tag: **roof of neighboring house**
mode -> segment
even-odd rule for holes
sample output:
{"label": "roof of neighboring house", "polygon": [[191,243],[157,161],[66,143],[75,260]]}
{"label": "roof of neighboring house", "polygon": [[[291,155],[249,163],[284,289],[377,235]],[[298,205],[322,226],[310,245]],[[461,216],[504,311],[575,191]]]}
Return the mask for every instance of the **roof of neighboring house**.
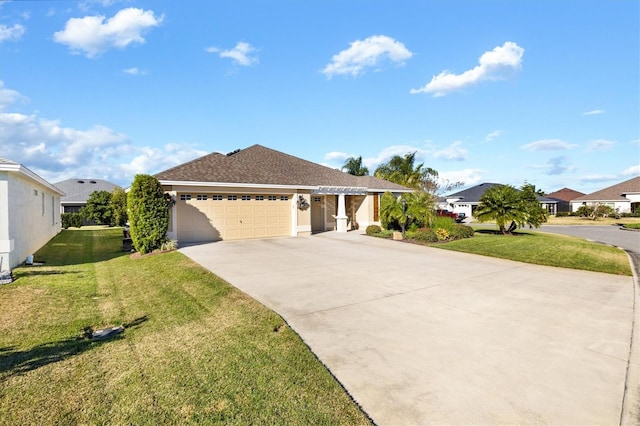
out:
{"label": "roof of neighboring house", "polygon": [[572,200],[578,197],[585,195],[585,194],[566,187],[552,193],[546,195],[547,198],[549,198],[567,202]]}
{"label": "roof of neighboring house", "polygon": [[156,174],[155,177],[162,182],[195,182],[211,184],[217,183],[236,184],[282,185],[286,186],[363,187],[372,190],[409,191],[406,187],[371,176],[355,176],[256,144],[247,148],[227,154],[212,153]]}
{"label": "roof of neighboring house", "polygon": [[628,201],[628,199],[624,197],[624,194],[633,193],[640,193],[640,176],[637,176],[628,180],[589,194],[578,197],[572,200],[577,202],[584,201]]}
{"label": "roof of neighboring house", "polygon": [[63,190],[66,195],[61,198],[61,204],[80,203],[85,203],[93,191],[103,191],[112,192],[115,188],[119,188],[119,186],[105,180],[95,179],[86,179],[74,178],[55,183],[55,186]]}
{"label": "roof of neighboring house", "polygon": [[48,188],[52,191],[62,196],[64,193],[60,189],[44,179],[29,169],[25,166],[21,164],[8,159],[0,158],[0,171],[11,172],[16,172],[31,180],[40,184]]}
{"label": "roof of neighboring house", "polygon": [[[444,197],[445,199],[454,199],[458,198],[457,203],[479,203],[482,196],[486,191],[494,187],[504,185],[497,183],[482,183],[480,184]],[[549,204],[557,203],[558,200],[543,196],[535,195],[538,201]],[[519,191],[521,190],[517,189],[515,190]]]}
{"label": "roof of neighboring house", "polygon": [[453,199],[457,198],[460,199],[456,202],[463,203],[478,203],[483,194],[489,189],[495,186],[503,185],[498,183],[483,183],[455,193],[449,195],[444,198],[449,199]]}

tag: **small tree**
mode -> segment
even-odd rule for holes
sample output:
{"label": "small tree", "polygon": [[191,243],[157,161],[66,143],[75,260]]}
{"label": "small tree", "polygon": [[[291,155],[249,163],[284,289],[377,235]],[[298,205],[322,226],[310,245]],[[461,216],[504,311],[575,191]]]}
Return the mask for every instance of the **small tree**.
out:
{"label": "small tree", "polygon": [[112,214],[110,205],[111,201],[111,193],[107,191],[93,191],[87,200],[86,206],[82,208],[82,214],[86,219],[94,221],[97,224],[110,224]]}
{"label": "small tree", "polygon": [[404,194],[400,197],[396,197],[390,192],[386,192],[381,199],[380,217],[382,225],[386,229],[400,229],[404,231],[406,227],[414,223],[419,226],[425,225],[431,219],[434,209],[434,203],[431,195],[423,191],[417,191]]}
{"label": "small tree", "polygon": [[135,177],[127,198],[130,226],[130,232],[133,244],[136,250],[143,254],[150,252],[160,247],[166,240],[166,234],[169,222],[169,206],[163,192],[161,184],[154,176],[140,174]]}
{"label": "small tree", "polygon": [[112,191],[111,196],[111,200],[110,207],[112,214],[112,224],[115,226],[124,226],[127,221],[127,195],[125,191],[121,188],[117,187]]}
{"label": "small tree", "polygon": [[[540,190],[536,191],[535,185],[525,183],[521,188],[520,196],[526,216],[525,223],[538,229],[541,224],[547,222],[548,218],[548,211],[542,207],[536,196],[537,195],[541,196],[544,195]],[[524,223],[519,223],[520,227],[524,225]]]}
{"label": "small tree", "polygon": [[357,176],[365,176],[369,174],[369,171],[367,167],[363,165],[362,156],[356,157],[350,157],[346,159],[343,165],[341,170],[342,170],[349,174]]}
{"label": "small tree", "polygon": [[478,221],[483,222],[494,220],[501,233],[505,235],[510,234],[505,225],[510,222],[516,223],[522,223],[526,217],[526,213],[523,209],[523,204],[517,189],[510,185],[498,185],[491,188],[484,193],[480,199],[480,203],[474,214]]}

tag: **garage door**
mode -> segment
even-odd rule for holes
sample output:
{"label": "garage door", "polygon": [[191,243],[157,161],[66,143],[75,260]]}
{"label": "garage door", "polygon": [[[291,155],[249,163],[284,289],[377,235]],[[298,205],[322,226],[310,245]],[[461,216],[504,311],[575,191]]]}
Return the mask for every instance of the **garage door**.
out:
{"label": "garage door", "polygon": [[291,195],[260,195],[218,194],[179,194],[177,204],[178,224],[178,241],[183,242],[198,242],[255,238],[264,238],[291,235]]}

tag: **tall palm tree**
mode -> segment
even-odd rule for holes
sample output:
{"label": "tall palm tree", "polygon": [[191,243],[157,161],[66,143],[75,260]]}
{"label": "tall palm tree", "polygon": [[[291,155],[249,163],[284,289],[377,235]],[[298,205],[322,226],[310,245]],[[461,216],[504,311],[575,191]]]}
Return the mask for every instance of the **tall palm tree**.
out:
{"label": "tall palm tree", "polygon": [[346,173],[357,176],[365,176],[369,174],[368,168],[362,164],[362,156],[356,157],[350,157],[346,159],[343,165],[341,170],[346,171]]}
{"label": "tall palm tree", "polygon": [[418,189],[422,189],[426,176],[433,169],[423,169],[423,163],[414,166],[416,152],[406,154],[404,157],[397,155],[393,156],[388,162],[380,165],[375,171],[374,176],[383,179],[411,188]]}

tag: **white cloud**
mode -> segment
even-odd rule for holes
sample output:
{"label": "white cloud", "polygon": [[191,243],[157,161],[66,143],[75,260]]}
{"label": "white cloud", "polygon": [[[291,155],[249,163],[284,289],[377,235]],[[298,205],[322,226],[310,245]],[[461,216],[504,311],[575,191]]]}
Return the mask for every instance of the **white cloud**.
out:
{"label": "white cloud", "polygon": [[629,167],[623,171],[622,174],[624,176],[633,176],[640,175],[640,164]]}
{"label": "white cloud", "polygon": [[513,42],[506,42],[501,46],[495,47],[493,50],[485,52],[479,59],[479,65],[470,70],[466,71],[461,74],[455,74],[445,70],[433,77],[431,81],[426,85],[418,89],[411,89],[410,94],[425,93],[432,93],[434,97],[443,96],[450,92],[487,80],[501,80],[506,71],[518,70],[521,66],[524,49]]}
{"label": "white cloud", "polygon": [[7,41],[15,41],[20,39],[26,31],[24,26],[20,24],[15,24],[12,26],[0,25],[0,43]]}
{"label": "white cloud", "polygon": [[146,71],[138,69],[137,67],[131,67],[133,68],[128,68],[123,70],[123,74],[124,73],[132,75],[146,75]]}
{"label": "white cloud", "polygon": [[111,48],[118,48],[122,49],[132,44],[142,44],[146,41],[143,35],[148,29],[160,25],[164,18],[163,16],[156,17],[153,11],[134,8],[127,8],[121,10],[105,21],[105,16],[101,15],[91,16],[86,16],[82,18],[72,18],[67,21],[64,30],[54,33],[54,41],[66,45],[75,53],[83,52],[89,59],[96,56]]}
{"label": "white cloud", "polygon": [[462,182],[464,186],[471,186],[479,183],[483,180],[482,170],[469,168],[470,169],[466,169],[455,171],[451,171],[441,172],[439,175],[441,184],[445,183],[449,183]]}
{"label": "white cloud", "polygon": [[257,50],[247,42],[238,42],[233,49],[223,50],[213,46],[205,49],[208,53],[218,53],[220,58],[231,58],[236,64],[244,66],[250,66],[259,62],[258,57],[252,54]]}
{"label": "white cloud", "polygon": [[407,154],[416,152],[414,165],[420,164],[428,156],[430,152],[422,148],[418,148],[410,145],[395,145],[383,149],[377,156],[373,157],[363,158],[363,164],[368,168],[372,174],[379,165],[387,162],[396,155],[403,157]]}
{"label": "white cloud", "polygon": [[469,150],[461,147],[462,143],[461,141],[456,141],[448,147],[437,151],[433,153],[433,157],[437,159],[441,159],[451,161],[465,161]]}
{"label": "white cloud", "polygon": [[403,65],[404,61],[414,56],[402,43],[384,35],[375,35],[362,40],[357,40],[350,43],[350,47],[333,56],[331,61],[321,72],[329,78],[333,76],[342,74],[356,76],[364,73],[366,69],[376,67],[385,60],[392,62],[399,65]]}
{"label": "white cloud", "polygon": [[490,142],[494,140],[495,138],[500,137],[503,133],[503,131],[499,130],[497,130],[490,133],[484,138],[484,142]]}
{"label": "white cloud", "polygon": [[595,110],[589,111],[583,113],[582,115],[585,116],[593,115],[597,115],[605,113],[605,111],[600,109]]}
{"label": "white cloud", "polygon": [[333,161],[338,160],[343,161],[352,156],[346,153],[337,151],[327,153],[324,157],[324,160],[329,161]]}
{"label": "white cloud", "polygon": [[7,107],[17,102],[27,102],[29,98],[27,98],[18,92],[14,90],[10,89],[4,87],[4,82],[0,79],[0,113]]}
{"label": "white cloud", "polygon": [[616,143],[616,142],[603,139],[598,139],[590,142],[588,147],[587,150],[590,151],[598,151],[611,149]]}
{"label": "white cloud", "polygon": [[545,139],[525,144],[520,147],[528,151],[545,151],[568,150],[576,147],[577,145],[568,143],[562,140],[558,139]]}

